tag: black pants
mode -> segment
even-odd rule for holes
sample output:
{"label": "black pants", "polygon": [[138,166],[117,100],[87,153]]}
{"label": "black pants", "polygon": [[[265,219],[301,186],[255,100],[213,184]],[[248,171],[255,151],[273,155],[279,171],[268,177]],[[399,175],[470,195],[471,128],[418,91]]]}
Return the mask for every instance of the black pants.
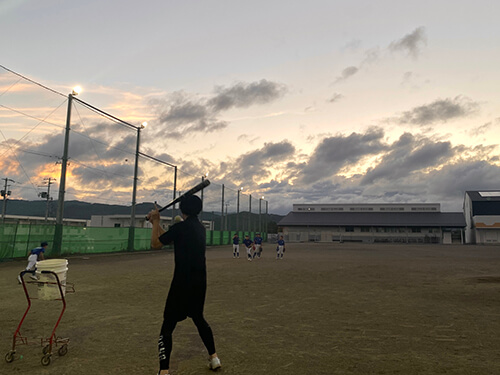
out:
{"label": "black pants", "polygon": [[[158,343],[159,354],[160,370],[164,370],[169,369],[170,354],[172,350],[172,334],[178,321],[176,320],[165,316],[162,326],[160,336]],[[191,317],[198,330],[200,336],[210,356],[216,352],[212,330],[206,320],[204,318],[202,313],[201,315]]]}

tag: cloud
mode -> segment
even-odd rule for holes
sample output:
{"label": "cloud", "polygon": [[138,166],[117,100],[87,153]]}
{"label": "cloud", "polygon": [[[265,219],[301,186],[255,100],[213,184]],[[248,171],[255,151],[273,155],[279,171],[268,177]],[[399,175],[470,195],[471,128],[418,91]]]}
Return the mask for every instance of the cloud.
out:
{"label": "cloud", "polygon": [[242,168],[243,170],[254,169],[258,169],[264,166],[271,166],[275,163],[283,160],[287,157],[291,157],[295,151],[295,147],[288,141],[285,140],[278,143],[265,143],[262,148],[245,154],[241,156],[237,159],[238,168]]}
{"label": "cloud", "polygon": [[365,134],[353,133],[347,136],[340,135],[326,138],[321,141],[314,151],[298,179],[302,183],[313,183],[332,176],[337,173],[340,169],[349,165],[357,163],[360,159],[368,155],[376,154],[387,148],[383,143],[384,131],[380,128],[371,128]]}
{"label": "cloud", "polygon": [[343,95],[338,93],[334,93],[331,98],[327,100],[327,102],[332,103],[338,102],[340,100],[344,97]]}
{"label": "cloud", "polygon": [[391,43],[388,48],[392,51],[402,51],[406,53],[416,59],[420,53],[421,46],[426,44],[427,40],[424,27],[419,27],[413,31],[400,39]]}
{"label": "cloud", "polygon": [[171,138],[178,139],[197,133],[208,133],[222,130],[230,124],[220,119],[221,112],[236,108],[245,108],[255,105],[260,105],[270,103],[282,97],[287,91],[285,85],[263,79],[257,82],[247,83],[240,82],[230,87],[224,87],[220,86],[215,89],[216,94],[210,98],[195,96],[182,91],[174,92],[161,99],[150,100],[150,104],[157,115],[157,132],[150,132],[150,136],[155,137],[162,135],[167,135]]}
{"label": "cloud", "polygon": [[476,113],[479,109],[479,104],[466,97],[458,96],[452,99],[449,98],[436,100],[432,103],[416,107],[408,111],[403,112],[399,117],[392,119],[395,122],[403,124],[408,124],[421,126],[428,125],[438,122],[446,122],[450,120],[469,116]]}
{"label": "cloud", "polygon": [[283,96],[287,91],[284,85],[263,79],[258,82],[248,83],[238,83],[231,87],[227,88],[220,86],[216,88],[217,95],[209,100],[207,104],[212,108],[214,112],[217,112],[234,108],[245,108],[257,104],[266,104],[275,100]]}
{"label": "cloud", "polygon": [[360,69],[354,66],[349,66],[343,70],[340,76],[336,79],[334,83],[338,83],[339,82],[344,81],[356,74],[359,70]]}
{"label": "cloud", "polygon": [[498,124],[496,125],[500,124],[500,118],[497,118],[492,121],[486,123],[480,126],[478,126],[470,130],[469,133],[472,136],[476,137],[486,133],[491,129],[492,129],[493,125]]}
{"label": "cloud", "polygon": [[415,171],[419,171],[431,167],[437,167],[444,161],[454,155],[450,142],[434,142],[427,138],[419,139],[409,133],[404,133],[394,144],[389,147],[390,151],[383,156],[376,167],[369,168],[360,183],[364,185],[372,183],[378,179],[385,179],[389,180],[399,178],[403,178],[409,175]]}
{"label": "cloud", "polygon": [[[403,51],[408,53],[411,57],[417,58],[420,52],[420,49],[422,45],[426,44],[425,27],[419,27],[411,33],[406,35],[402,38],[393,42],[388,46],[388,50],[393,51]],[[339,77],[335,79],[334,84],[345,81],[356,74],[368,65],[373,64],[379,61],[385,50],[381,49],[377,46],[364,51],[364,57],[358,65],[358,66],[351,65],[343,69]],[[359,44],[355,45],[359,47]]]}

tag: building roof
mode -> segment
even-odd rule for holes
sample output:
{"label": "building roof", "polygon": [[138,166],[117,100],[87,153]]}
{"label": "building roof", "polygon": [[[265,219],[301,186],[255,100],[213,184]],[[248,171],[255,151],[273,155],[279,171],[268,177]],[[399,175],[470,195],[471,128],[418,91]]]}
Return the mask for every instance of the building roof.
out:
{"label": "building roof", "polygon": [[494,215],[500,215],[500,191],[486,190],[481,191],[466,191],[466,193],[470,198],[472,202],[472,216],[485,215],[489,216]]}
{"label": "building roof", "polygon": [[500,201],[500,190],[481,190],[479,191],[466,191],[466,193],[471,199],[471,201],[475,202],[488,201],[486,202],[496,201]]}
{"label": "building roof", "polygon": [[368,213],[360,212],[327,213],[321,212],[291,212],[278,223],[279,226],[368,226],[415,227],[449,227],[462,228],[467,226],[462,212],[452,212],[448,213],[438,212],[372,212]]}

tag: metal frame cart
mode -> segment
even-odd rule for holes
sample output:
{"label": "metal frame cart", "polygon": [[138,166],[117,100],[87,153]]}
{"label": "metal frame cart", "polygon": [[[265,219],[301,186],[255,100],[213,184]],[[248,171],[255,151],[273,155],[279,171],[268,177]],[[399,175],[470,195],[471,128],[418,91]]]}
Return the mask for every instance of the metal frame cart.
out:
{"label": "metal frame cart", "polygon": [[[66,292],[70,293],[74,293],[74,285],[71,283],[66,283],[62,285],[56,272],[46,270],[42,270],[40,274],[51,274],[54,278],[55,281],[29,281],[25,282],[24,277],[25,273],[35,273],[32,271],[22,271],[20,274],[24,291],[28,302],[28,306],[13,336],[13,340],[12,349],[6,354],[5,359],[8,364],[14,361],[16,353],[16,346],[21,345],[28,345],[37,344],[38,339],[39,340],[43,355],[41,359],[41,363],[44,367],[50,365],[51,361],[53,346],[57,347],[60,346],[57,352],[59,356],[63,356],[67,354],[69,341],[69,338],[63,338],[56,336],[56,330],[60,322],[66,308],[65,292],[63,290],[63,286],[66,288]],[[40,287],[42,287],[46,284],[57,285],[59,292],[59,298],[53,298],[53,300],[58,300],[62,301],[63,306],[62,310],[49,338],[29,339],[21,334],[21,327],[31,307],[31,300],[39,298],[30,297],[26,284],[36,284]]]}

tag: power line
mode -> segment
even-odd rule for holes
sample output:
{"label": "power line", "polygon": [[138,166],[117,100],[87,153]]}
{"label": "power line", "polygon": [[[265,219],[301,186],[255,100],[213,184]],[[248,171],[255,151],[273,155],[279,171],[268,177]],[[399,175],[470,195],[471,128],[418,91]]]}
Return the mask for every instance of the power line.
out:
{"label": "power line", "polygon": [[16,72],[9,69],[2,65],[0,65],[0,67],[7,71],[16,75],[34,84],[39,86],[56,94],[66,97],[67,96],[63,94],[44,85],[26,77]]}
{"label": "power line", "polygon": [[139,127],[134,125],[133,125],[114,116],[105,112],[105,111],[99,109],[75,97],[73,99],[89,109],[100,115],[121,125],[129,127],[136,129]]}
{"label": "power line", "polygon": [[[32,116],[25,114],[21,112],[7,107],[0,104],[1,107],[6,108],[15,112],[20,113],[28,117],[34,118],[35,119],[39,121],[37,124],[15,143],[14,146],[15,146],[19,143],[33,131],[42,123],[48,123],[52,125],[59,126],[60,128],[60,125],[50,123],[45,121],[48,117],[52,115],[55,111],[61,107],[64,102],[63,102],[51,112],[42,120],[36,118]],[[4,155],[6,153],[5,152],[1,154],[0,153],[0,157]],[[4,137],[7,143],[7,139],[4,135]]]}

